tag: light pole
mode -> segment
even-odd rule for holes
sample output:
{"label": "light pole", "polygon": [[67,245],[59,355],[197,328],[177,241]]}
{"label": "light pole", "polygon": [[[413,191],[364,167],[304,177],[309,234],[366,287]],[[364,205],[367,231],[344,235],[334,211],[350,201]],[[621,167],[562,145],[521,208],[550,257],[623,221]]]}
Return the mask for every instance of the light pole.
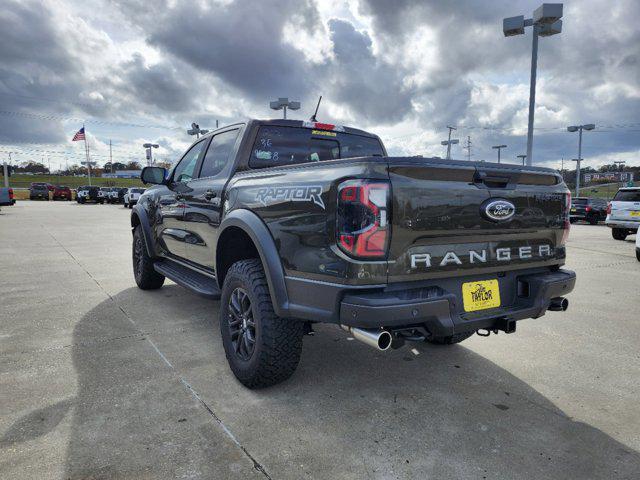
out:
{"label": "light pole", "polygon": [[533,131],[535,104],[536,77],[537,71],[538,36],[551,36],[560,33],[562,29],[563,4],[559,3],[544,3],[533,12],[533,18],[525,20],[524,16],[516,16],[503,19],[503,31],[505,36],[512,36],[524,34],[525,28],[532,25],[533,29],[531,70],[530,87],[527,144],[527,164],[532,165],[533,160],[532,153]]}
{"label": "light pole", "polygon": [[497,146],[492,146],[492,149],[497,149],[498,155],[498,163],[500,163],[501,157],[501,149],[507,147],[507,145],[495,145]]}
{"label": "light pole", "polygon": [[285,97],[279,97],[278,100],[270,102],[270,108],[274,110],[284,110],[284,119],[288,118],[287,117],[287,109],[294,110],[300,110],[300,102],[296,101],[289,101],[289,99]]}
{"label": "light pole", "polygon": [[595,124],[585,124],[583,125],[576,125],[567,127],[567,131],[572,133],[577,131],[579,132],[578,153],[578,159],[573,159],[578,162],[577,164],[577,169],[576,176],[577,174],[576,187],[576,196],[579,196],[578,187],[579,189],[579,179],[580,163],[582,160],[581,150],[582,146],[582,134],[583,130],[589,131],[595,129]]}
{"label": "light pole", "polygon": [[190,124],[192,128],[187,130],[188,135],[196,135],[197,140],[198,139],[200,135],[204,135],[210,131],[205,129],[200,129],[199,124],[195,123]]}
{"label": "light pole", "polygon": [[577,158],[579,159],[573,159],[571,160],[577,162],[576,173],[576,190],[575,197],[579,197],[580,181],[580,174],[581,166],[580,168],[582,158]]}
{"label": "light pole", "polygon": [[517,158],[521,159],[523,167],[525,164],[525,160],[527,157],[527,155],[521,154],[522,155],[517,155]]}
{"label": "light pole", "polygon": [[616,165],[619,165],[618,169],[620,170],[618,171],[623,171],[624,166],[626,162],[627,161],[616,161],[612,162]]}
{"label": "light pole", "polygon": [[147,163],[150,167],[153,163],[152,152],[152,148],[159,148],[159,144],[146,143],[142,145],[146,150],[146,155]]}

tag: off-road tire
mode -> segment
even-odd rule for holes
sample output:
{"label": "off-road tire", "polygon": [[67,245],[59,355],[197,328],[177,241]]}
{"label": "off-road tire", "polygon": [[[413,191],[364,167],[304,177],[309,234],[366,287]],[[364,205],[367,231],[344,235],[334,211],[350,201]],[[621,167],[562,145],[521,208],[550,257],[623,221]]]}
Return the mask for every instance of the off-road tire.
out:
{"label": "off-road tire", "polygon": [[618,228],[612,228],[612,237],[617,240],[625,240],[627,236],[628,235],[627,230]]}
{"label": "off-road tire", "polygon": [[164,282],[165,277],[156,271],[153,266],[153,259],[148,255],[142,230],[142,228],[139,224],[134,231],[132,249],[132,259],[134,276],[136,283],[141,290],[151,290],[161,288]]}
{"label": "off-road tire", "polygon": [[[228,362],[233,373],[242,384],[251,389],[268,387],[288,379],[294,372],[299,362],[302,349],[304,330],[303,322],[278,317],[274,311],[264,270],[259,259],[248,259],[235,262],[226,274],[221,294],[220,317],[219,321],[223,344]],[[232,317],[230,305],[231,295],[239,288],[248,296],[254,327],[254,339],[253,350],[248,360],[243,360],[233,345],[230,321]]]}
{"label": "off-road tire", "polygon": [[640,262],[640,249],[636,248],[636,250],[635,251],[637,260]]}
{"label": "off-road tire", "polygon": [[424,340],[429,343],[440,345],[450,345],[459,343],[465,340],[473,335],[476,331],[470,331],[468,332],[464,332],[456,334],[450,336],[440,337],[431,337]]}

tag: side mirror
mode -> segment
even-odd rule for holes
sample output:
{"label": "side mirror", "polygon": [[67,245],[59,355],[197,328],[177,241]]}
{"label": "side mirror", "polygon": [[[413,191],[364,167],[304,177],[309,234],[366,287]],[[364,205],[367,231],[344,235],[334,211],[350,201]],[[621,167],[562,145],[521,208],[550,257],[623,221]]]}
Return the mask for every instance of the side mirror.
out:
{"label": "side mirror", "polygon": [[167,171],[164,167],[148,166],[144,167],[141,173],[141,179],[144,184],[156,184],[161,185],[166,183]]}

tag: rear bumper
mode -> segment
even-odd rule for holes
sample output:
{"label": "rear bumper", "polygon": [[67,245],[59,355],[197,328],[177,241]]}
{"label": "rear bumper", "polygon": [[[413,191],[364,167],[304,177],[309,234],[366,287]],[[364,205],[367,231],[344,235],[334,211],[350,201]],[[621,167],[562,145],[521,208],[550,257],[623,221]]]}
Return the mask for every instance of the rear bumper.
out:
{"label": "rear bumper", "polygon": [[607,219],[605,223],[607,227],[614,228],[622,228],[637,231],[640,226],[640,221],[627,221],[623,220]]}
{"label": "rear bumper", "polygon": [[[505,320],[515,321],[542,316],[548,310],[551,299],[566,295],[574,289],[576,277],[575,272],[561,269],[556,271],[511,272],[500,278],[501,297],[504,307],[476,312],[464,312],[460,287],[461,283],[475,278],[454,279],[421,285],[358,290],[342,285],[324,284],[312,286],[308,284],[306,289],[307,305],[301,306],[300,290],[292,288],[291,279],[287,279],[291,316],[308,320],[325,321],[363,328],[395,328],[411,326],[423,326],[434,336],[445,336],[482,328],[491,329],[503,324]],[[313,299],[309,299],[309,292],[321,288],[313,294]]]}

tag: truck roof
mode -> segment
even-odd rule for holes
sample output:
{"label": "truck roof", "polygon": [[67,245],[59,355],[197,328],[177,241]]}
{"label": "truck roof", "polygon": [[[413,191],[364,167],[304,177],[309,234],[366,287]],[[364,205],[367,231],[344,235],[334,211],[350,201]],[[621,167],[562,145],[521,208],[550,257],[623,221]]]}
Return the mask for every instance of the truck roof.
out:
{"label": "truck roof", "polygon": [[[310,124],[314,123],[318,125],[317,129],[323,129],[321,125],[334,125],[332,124],[326,124],[322,122],[313,122],[300,120],[282,119],[248,119],[247,122],[239,122],[234,124],[226,125],[225,126],[207,133],[206,135],[212,135],[223,129],[227,129],[229,127],[246,125],[250,127],[255,125],[282,126],[286,127],[313,128]],[[339,125],[340,128],[343,129],[345,133],[353,134],[375,138],[379,138],[377,135],[363,130],[347,126]]]}

